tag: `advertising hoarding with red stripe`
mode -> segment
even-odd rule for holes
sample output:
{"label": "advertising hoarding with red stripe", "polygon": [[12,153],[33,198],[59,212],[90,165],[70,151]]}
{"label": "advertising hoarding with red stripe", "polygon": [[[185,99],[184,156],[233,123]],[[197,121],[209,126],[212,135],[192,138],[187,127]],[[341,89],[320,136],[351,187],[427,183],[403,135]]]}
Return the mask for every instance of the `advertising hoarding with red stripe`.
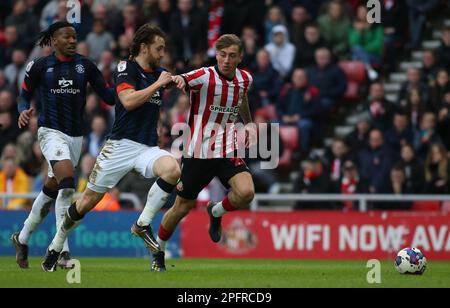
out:
{"label": "advertising hoarding with red stripe", "polygon": [[223,239],[218,245],[211,241],[208,234],[209,217],[204,211],[193,211],[183,221],[181,231],[181,248],[184,257],[213,258],[243,258],[306,259],[391,259],[401,248],[412,246],[420,248],[428,258],[435,260],[450,260],[450,214],[417,212],[380,212],[358,213],[316,212],[264,213],[241,212],[229,213],[223,217]]}

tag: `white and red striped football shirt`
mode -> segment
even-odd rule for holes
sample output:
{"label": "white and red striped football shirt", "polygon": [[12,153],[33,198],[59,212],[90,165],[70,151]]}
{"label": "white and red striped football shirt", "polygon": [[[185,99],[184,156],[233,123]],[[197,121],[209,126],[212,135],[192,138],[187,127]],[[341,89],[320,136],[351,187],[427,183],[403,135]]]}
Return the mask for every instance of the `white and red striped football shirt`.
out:
{"label": "white and red striped football shirt", "polygon": [[235,122],[239,114],[239,110],[244,97],[247,93],[252,83],[253,79],[250,73],[240,69],[236,69],[235,77],[231,80],[227,80],[223,75],[219,74],[217,66],[212,67],[205,67],[182,75],[185,79],[190,89],[190,95],[191,107],[188,122],[190,129],[190,138],[186,146],[185,153],[188,157],[204,159],[218,158],[222,158],[236,150],[236,135]]}

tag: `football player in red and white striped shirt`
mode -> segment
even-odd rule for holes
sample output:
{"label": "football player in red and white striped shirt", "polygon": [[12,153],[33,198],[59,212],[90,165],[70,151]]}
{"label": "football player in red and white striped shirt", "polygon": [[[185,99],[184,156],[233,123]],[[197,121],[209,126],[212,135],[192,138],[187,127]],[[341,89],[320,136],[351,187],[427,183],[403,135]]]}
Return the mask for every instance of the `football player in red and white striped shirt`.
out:
{"label": "football player in red and white striped shirt", "polygon": [[[190,129],[189,141],[185,145],[185,152],[182,162],[182,172],[180,181],[177,187],[177,198],[173,207],[165,214],[158,232],[158,241],[162,250],[154,260],[164,260],[163,254],[166,242],[170,237],[181,219],[187,215],[189,211],[195,207],[197,197],[200,191],[216,176],[220,179],[223,185],[231,190],[224,200],[218,203],[210,202],[207,207],[210,218],[209,235],[214,242],[219,242],[221,238],[221,218],[225,213],[247,207],[254,198],[254,184],[249,170],[244,161],[236,156],[236,131],[234,127],[234,123],[239,114],[245,124],[250,124],[252,120],[248,102],[247,93],[252,83],[252,76],[247,72],[237,68],[243,57],[243,46],[238,36],[227,34],[220,37],[216,43],[216,53],[217,65],[213,67],[207,67],[172,78],[179,89],[190,91],[191,108],[188,122]],[[254,130],[249,134],[253,137],[245,145],[249,146],[255,139]],[[165,269],[163,264],[154,264],[153,269]]]}

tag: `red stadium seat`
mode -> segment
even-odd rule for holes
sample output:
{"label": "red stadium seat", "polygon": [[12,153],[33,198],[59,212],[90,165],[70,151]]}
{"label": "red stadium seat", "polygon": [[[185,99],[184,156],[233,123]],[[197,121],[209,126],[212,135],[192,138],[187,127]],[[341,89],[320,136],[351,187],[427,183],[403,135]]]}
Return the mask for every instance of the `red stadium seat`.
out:
{"label": "red stadium seat", "polygon": [[270,104],[266,106],[258,109],[255,113],[256,116],[260,116],[264,118],[268,123],[277,119],[277,113],[275,105],[271,104]]}
{"label": "red stadium seat", "polygon": [[341,69],[343,70],[347,77],[349,81],[354,81],[360,84],[364,83],[366,80],[366,72],[365,67],[363,62],[359,61],[340,61],[338,64]]}
{"label": "red stadium seat", "polygon": [[347,77],[347,87],[346,92],[344,95],[344,101],[355,101],[359,99],[359,88],[366,80],[366,73],[364,63],[360,61],[340,61],[338,64],[341,69],[343,70]]}
{"label": "red stadium seat", "polygon": [[347,88],[343,98],[346,101],[357,101],[359,98],[359,84],[353,81],[349,81],[347,84]]}
{"label": "red stadium seat", "polygon": [[299,149],[299,131],[297,127],[295,126],[286,126],[282,125],[284,126],[280,126],[280,134],[284,147],[290,149],[294,151]]}
{"label": "red stadium seat", "polygon": [[412,207],[411,209],[415,211],[439,211],[441,206],[441,203],[438,201],[415,201],[414,203],[413,201]]}
{"label": "red stadium seat", "polygon": [[299,149],[299,131],[297,127],[293,126],[280,126],[280,133],[281,141],[284,145],[283,154],[280,158],[278,167],[282,169],[289,169],[292,167],[294,152]]}

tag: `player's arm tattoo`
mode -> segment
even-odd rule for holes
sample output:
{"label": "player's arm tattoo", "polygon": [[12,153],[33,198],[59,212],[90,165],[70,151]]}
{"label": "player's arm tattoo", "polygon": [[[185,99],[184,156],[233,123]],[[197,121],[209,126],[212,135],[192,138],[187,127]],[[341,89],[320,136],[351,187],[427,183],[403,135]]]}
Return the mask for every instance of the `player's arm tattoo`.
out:
{"label": "player's arm tattoo", "polygon": [[252,123],[252,116],[250,110],[248,99],[248,95],[246,94],[245,93],[240,109],[239,113],[244,123],[245,124]]}

